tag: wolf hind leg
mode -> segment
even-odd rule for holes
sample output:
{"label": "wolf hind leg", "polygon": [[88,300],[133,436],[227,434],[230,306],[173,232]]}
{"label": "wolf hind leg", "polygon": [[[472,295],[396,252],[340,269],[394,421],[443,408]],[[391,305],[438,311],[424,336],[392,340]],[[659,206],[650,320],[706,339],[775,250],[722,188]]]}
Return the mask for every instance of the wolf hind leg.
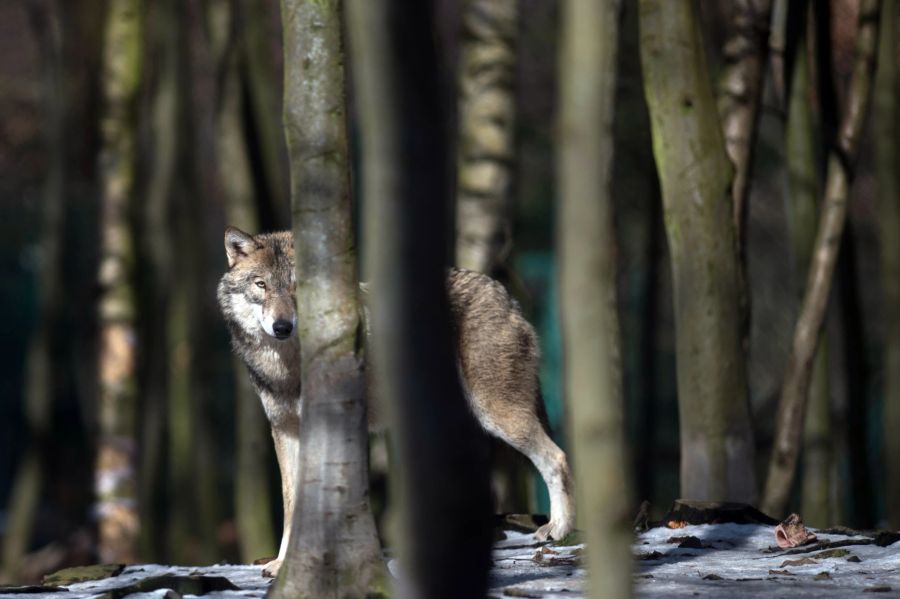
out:
{"label": "wolf hind leg", "polygon": [[[542,541],[550,539],[559,540],[566,536],[575,526],[574,486],[566,455],[549,436],[537,415],[531,412],[524,415],[520,413],[519,423],[510,418],[493,418],[483,413],[477,414],[478,419],[485,430],[490,434],[504,441],[528,458],[536,467],[547,486],[549,491],[551,507],[550,521],[537,530],[535,537]],[[524,426],[520,418],[526,418],[531,421]]]}

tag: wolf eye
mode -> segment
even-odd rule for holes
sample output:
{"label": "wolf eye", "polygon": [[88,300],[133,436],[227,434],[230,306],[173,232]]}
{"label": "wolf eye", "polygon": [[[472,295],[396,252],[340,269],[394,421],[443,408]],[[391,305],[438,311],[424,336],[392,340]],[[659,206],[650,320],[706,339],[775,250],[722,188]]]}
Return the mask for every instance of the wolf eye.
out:
{"label": "wolf eye", "polygon": [[256,286],[260,288],[260,289],[264,289],[267,287],[266,286],[265,282],[259,280],[255,282]]}

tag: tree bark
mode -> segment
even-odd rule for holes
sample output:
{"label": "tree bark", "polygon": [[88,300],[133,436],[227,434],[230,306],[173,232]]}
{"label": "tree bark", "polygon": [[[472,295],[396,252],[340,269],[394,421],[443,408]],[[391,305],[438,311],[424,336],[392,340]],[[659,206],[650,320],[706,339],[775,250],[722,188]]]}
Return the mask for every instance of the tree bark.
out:
{"label": "tree bark", "polygon": [[510,203],[515,153],[515,101],[514,86],[518,24],[518,0],[468,0],[465,4],[463,19],[463,35],[458,85],[460,134],[458,148],[456,264],[460,267],[493,275],[505,262],[511,247]]}
{"label": "tree bark", "polygon": [[[814,96],[810,71],[810,59],[808,46],[810,25],[804,21],[793,62],[787,109],[786,156],[788,173],[787,198],[788,224],[794,262],[794,273],[798,297],[802,298],[804,282],[811,262],[817,218],[817,205],[819,194],[819,145],[813,107]],[[823,337],[816,353],[806,424],[804,432],[802,503],[803,520],[812,526],[825,527],[831,523],[831,474],[832,464],[831,439],[831,407],[827,360],[827,339]]]}
{"label": "tree bark", "polygon": [[366,405],[358,298],[358,283],[351,206],[345,103],[341,3],[336,0],[282,0],[285,53],[285,75],[284,118],[291,173],[291,188],[298,305],[298,331],[301,342],[302,390],[300,429],[300,470],[288,553],[272,592],[272,597],[362,597],[381,588],[385,573],[380,547],[368,499]]}
{"label": "tree bark", "polygon": [[768,35],[772,0],[738,0],[732,3],[731,30],[723,51],[725,65],[719,80],[719,92],[718,105],[725,141],[725,149],[734,167],[734,178],[731,189],[736,238],[739,255],[743,252],[743,244],[746,204],[750,186],[750,172],[768,48]]}
{"label": "tree bark", "polygon": [[26,362],[25,395],[25,412],[29,438],[27,448],[16,473],[6,513],[8,525],[4,535],[0,563],[0,582],[14,581],[21,568],[21,561],[27,550],[44,486],[43,475],[46,464],[44,457],[49,436],[55,378],[47,374],[53,372],[52,349],[55,328],[59,321],[62,292],[62,242],[64,231],[64,186],[67,172],[65,134],[65,124],[67,101],[63,84],[63,34],[55,1],[30,0],[27,4],[30,20],[41,55],[42,95],[44,122],[43,135],[48,161],[42,199],[42,226],[40,242],[39,299],[37,307],[37,328],[30,342]]}
{"label": "tree bark", "polygon": [[879,66],[875,86],[875,127],[876,173],[878,185],[882,277],[884,316],[884,360],[883,364],[884,388],[883,396],[884,414],[883,419],[885,494],[886,515],[890,528],[900,528],[900,436],[896,435],[900,427],[900,186],[898,182],[898,156],[897,152],[898,120],[896,102],[898,95],[897,66],[900,55],[897,44],[898,17],[895,13],[895,0],[883,0],[881,17],[882,31],[879,46]]}
{"label": "tree bark", "polygon": [[620,336],[616,303],[616,255],[611,189],[613,146],[613,129],[620,8],[619,1],[598,3],[591,0],[568,0],[562,8],[562,43],[560,55],[560,150],[559,155],[560,207],[557,230],[560,255],[561,304],[569,429],[572,436],[579,510],[586,536],[591,598],[626,597],[631,595],[631,564],[630,495],[626,478],[626,459],[624,432]]}
{"label": "tree bark", "polygon": [[742,322],[740,311],[738,264],[731,207],[731,169],[715,107],[699,26],[699,8],[695,2],[662,0],[640,0],[641,57],[656,161],[660,178],[673,274],[681,448],[681,495],[693,499],[755,501],[754,447],[747,396],[745,361],[741,346]]}
{"label": "tree bark", "polygon": [[794,333],[792,350],[782,388],[777,416],[775,437],[762,506],[763,511],[779,518],[786,511],[794,479],[802,434],[813,362],[825,314],[841,238],[846,220],[849,185],[869,102],[876,59],[875,51],[878,33],[879,0],[863,0],[860,7],[855,59],[846,106],[834,147],[828,160],[826,183],[811,265],[801,310]]}
{"label": "tree bark", "polygon": [[135,106],[141,78],[142,8],[140,0],[110,0],[108,7],[103,68],[103,112],[101,118],[102,145],[99,166],[102,190],[101,221],[101,258],[98,275],[101,292],[99,303],[100,332],[99,377],[100,382],[99,413],[99,440],[95,475],[96,509],[99,520],[99,552],[101,560],[107,563],[135,561],[139,526],[137,507],[136,452],[136,335],[133,278],[134,247],[129,217],[134,189],[135,142]]}
{"label": "tree bark", "polygon": [[[218,169],[225,193],[225,211],[228,224],[245,231],[259,231],[258,200],[253,181],[249,142],[244,133],[246,128],[243,115],[247,114],[246,96],[242,94],[243,74],[240,68],[240,53],[247,43],[246,29],[239,20],[242,15],[241,9],[235,0],[216,0],[209,4],[209,17],[214,59],[219,75],[217,125],[217,153]],[[270,444],[266,431],[269,427],[259,401],[251,385],[248,372],[236,355],[232,359],[235,382],[235,412],[237,431],[235,485],[235,514],[242,560],[249,563],[260,557],[272,555],[276,547],[273,533],[269,476]]]}
{"label": "tree bark", "polygon": [[492,533],[485,441],[464,400],[455,365],[445,278],[449,245],[447,157],[437,54],[434,45],[432,4],[394,0],[354,0],[348,4],[348,24],[354,57],[353,70],[363,149],[364,224],[367,267],[371,278],[372,352],[375,368],[376,396],[388,403],[396,449],[399,507],[393,509],[401,520],[400,554],[404,589],[410,596],[434,598],[483,597],[486,591]]}

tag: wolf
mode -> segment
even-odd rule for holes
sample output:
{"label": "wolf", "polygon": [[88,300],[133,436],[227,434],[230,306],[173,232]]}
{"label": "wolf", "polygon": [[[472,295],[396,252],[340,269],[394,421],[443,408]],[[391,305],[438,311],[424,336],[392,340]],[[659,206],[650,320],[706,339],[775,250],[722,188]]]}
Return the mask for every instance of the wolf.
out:
{"label": "wolf", "polygon": [[[538,378],[539,352],[537,335],[505,288],[484,274],[461,269],[449,269],[446,284],[456,342],[457,365],[467,404],[485,432],[502,440],[529,458],[541,475],[550,491],[551,511],[549,522],[535,532],[537,540],[561,539],[574,528],[573,484],[567,457],[547,434]],[[266,566],[265,575],[276,575],[287,550],[293,513],[299,454],[299,429],[301,386],[300,341],[296,332],[297,321],[293,238],[290,231],[251,235],[231,226],[225,229],[224,242],[228,267],[217,288],[218,303],[231,335],[233,349],[245,364],[270,424],[281,476],[284,516],[283,534],[277,558]]]}

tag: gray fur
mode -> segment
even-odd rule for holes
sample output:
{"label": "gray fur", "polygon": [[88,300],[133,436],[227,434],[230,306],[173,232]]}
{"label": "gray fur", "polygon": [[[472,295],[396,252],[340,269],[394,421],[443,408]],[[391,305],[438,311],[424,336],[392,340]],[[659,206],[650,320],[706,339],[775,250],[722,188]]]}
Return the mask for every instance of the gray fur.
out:
{"label": "gray fur", "polygon": [[[540,539],[563,537],[574,525],[573,487],[566,456],[548,436],[543,424],[538,373],[540,356],[536,333],[502,285],[482,274],[453,268],[448,272],[447,289],[457,344],[458,365],[467,401],[484,430],[503,440],[527,456],[539,470],[551,492],[551,520],[535,534]],[[268,572],[276,572],[286,546],[293,501],[291,481],[296,480],[291,452],[296,442],[300,404],[300,345],[295,331],[287,340],[276,339],[267,324],[274,318],[296,320],[293,245],[290,231],[251,236],[229,226],[224,237],[229,267],[218,285],[218,301],[232,336],[232,346],[247,366],[271,424],[282,474],[286,526],[278,561]],[[362,297],[367,296],[367,285],[361,284]]]}

